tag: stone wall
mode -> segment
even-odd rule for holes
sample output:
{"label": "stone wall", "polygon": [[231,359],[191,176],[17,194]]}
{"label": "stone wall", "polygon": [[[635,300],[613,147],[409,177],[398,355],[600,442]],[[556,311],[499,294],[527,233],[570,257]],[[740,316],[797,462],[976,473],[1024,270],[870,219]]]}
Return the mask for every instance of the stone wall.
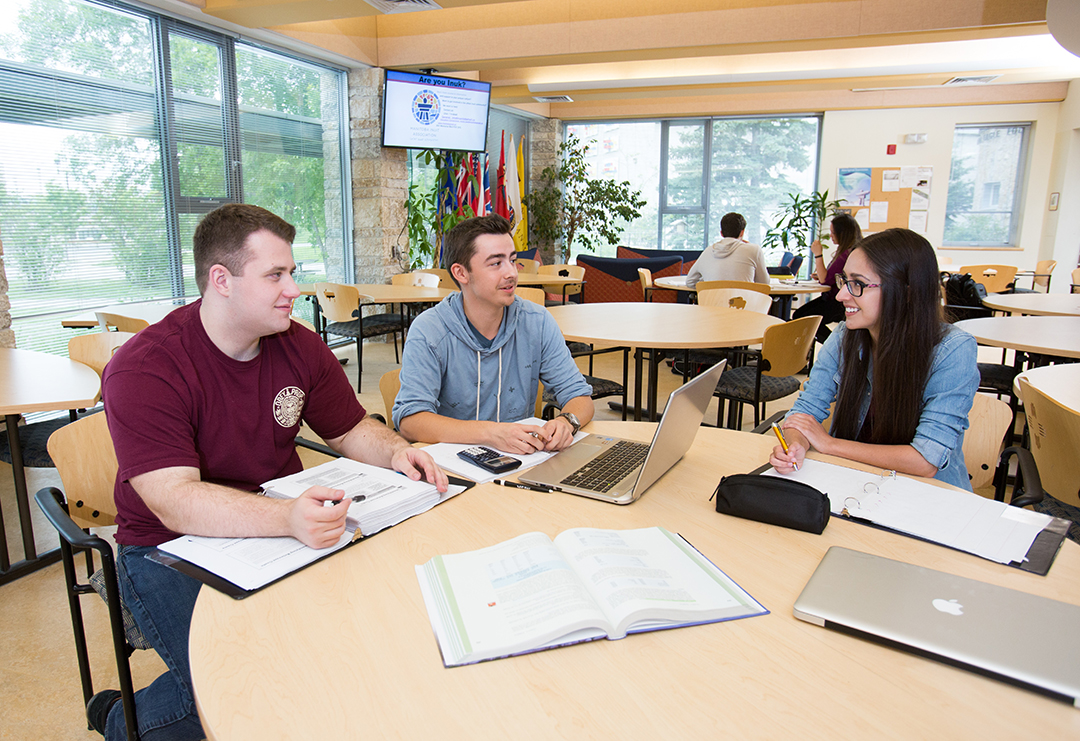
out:
{"label": "stone wall", "polygon": [[10,301],[8,293],[9,288],[3,256],[3,246],[2,239],[0,239],[0,347],[12,348],[16,346],[14,331],[11,327]]}
{"label": "stone wall", "polygon": [[387,283],[391,274],[400,272],[400,267],[394,257],[394,248],[406,220],[405,202],[407,189],[407,150],[383,148],[381,144],[381,114],[383,69],[372,68],[349,72],[349,115],[353,201],[353,248],[357,283]]}
{"label": "stone wall", "polygon": [[[557,119],[530,120],[529,129],[530,145],[528,149],[528,181],[531,187],[535,187],[541,182],[540,177],[545,167],[557,165],[559,146],[563,138],[563,122]],[[546,264],[561,261],[555,258],[554,245],[545,245],[541,247],[542,261]],[[530,243],[536,243],[539,241],[530,233]]]}

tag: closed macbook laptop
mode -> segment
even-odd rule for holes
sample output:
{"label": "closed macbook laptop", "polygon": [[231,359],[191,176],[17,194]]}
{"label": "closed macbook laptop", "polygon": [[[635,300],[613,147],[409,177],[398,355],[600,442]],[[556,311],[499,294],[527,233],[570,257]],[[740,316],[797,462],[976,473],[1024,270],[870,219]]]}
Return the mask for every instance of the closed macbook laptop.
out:
{"label": "closed macbook laptop", "polygon": [[722,361],[671,393],[662,418],[650,444],[613,437],[591,434],[539,465],[524,472],[518,477],[520,481],[552,490],[580,495],[618,504],[628,504],[636,500],[657,480],[680,460],[693,443],[726,362]]}
{"label": "closed macbook laptop", "polygon": [[1080,706],[1080,607],[978,581],[840,547],[830,547],[793,607],[798,619],[909,651],[1044,694]]}

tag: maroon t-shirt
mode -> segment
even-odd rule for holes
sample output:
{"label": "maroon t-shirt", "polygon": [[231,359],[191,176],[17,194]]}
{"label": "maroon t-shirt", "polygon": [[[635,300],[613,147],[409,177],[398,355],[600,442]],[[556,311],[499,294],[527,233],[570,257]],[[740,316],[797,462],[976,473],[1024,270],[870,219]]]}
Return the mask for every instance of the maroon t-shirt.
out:
{"label": "maroon t-shirt", "polygon": [[102,392],[119,465],[114,494],[118,512],[116,542],[128,545],[157,545],[177,536],[152,513],[128,481],[137,475],[168,467],[197,467],[203,480],[255,492],[263,482],[302,470],[294,442],[302,419],[321,438],[337,438],[352,429],[366,415],[337,359],[316,334],[294,323],[289,331],[262,338],[258,357],[244,363],[228,357],[209,340],[199,316],[201,300],[171,312],[165,319],[146,328],[118,349],[104,372]]}

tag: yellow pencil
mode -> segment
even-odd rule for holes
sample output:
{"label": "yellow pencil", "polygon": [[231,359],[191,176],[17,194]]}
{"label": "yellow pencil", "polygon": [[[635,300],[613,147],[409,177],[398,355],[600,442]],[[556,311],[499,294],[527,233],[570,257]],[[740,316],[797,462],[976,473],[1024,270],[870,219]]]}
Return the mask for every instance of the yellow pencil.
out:
{"label": "yellow pencil", "polygon": [[[772,423],[771,426],[785,454],[789,452],[789,447],[784,437],[781,429],[777,423]],[[793,463],[794,470],[798,471],[799,467],[797,463]]]}

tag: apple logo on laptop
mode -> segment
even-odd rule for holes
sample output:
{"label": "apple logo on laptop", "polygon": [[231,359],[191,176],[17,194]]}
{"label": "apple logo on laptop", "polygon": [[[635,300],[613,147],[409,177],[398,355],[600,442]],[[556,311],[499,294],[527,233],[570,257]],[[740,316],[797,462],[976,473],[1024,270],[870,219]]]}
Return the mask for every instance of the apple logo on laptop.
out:
{"label": "apple logo on laptop", "polygon": [[963,606],[955,599],[949,600],[939,599],[935,599],[931,602],[934,608],[941,612],[953,615],[963,615]]}

